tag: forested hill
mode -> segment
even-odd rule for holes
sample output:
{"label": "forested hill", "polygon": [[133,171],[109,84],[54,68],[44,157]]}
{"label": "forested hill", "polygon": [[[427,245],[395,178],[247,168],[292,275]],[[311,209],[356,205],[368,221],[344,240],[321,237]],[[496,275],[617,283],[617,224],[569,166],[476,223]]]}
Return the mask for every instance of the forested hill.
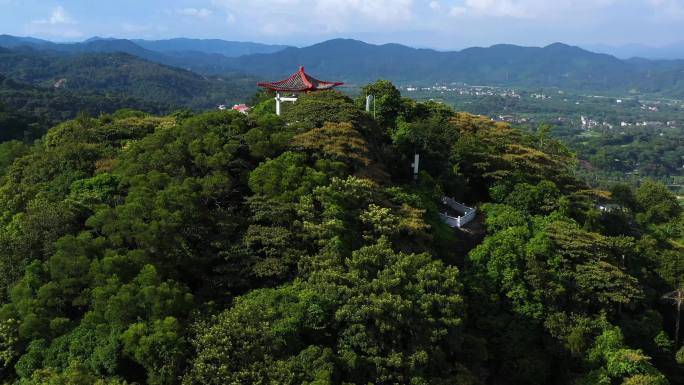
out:
{"label": "forested hill", "polygon": [[490,85],[526,87],[556,87],[567,90],[577,90],[601,92],[614,92],[661,93],[680,97],[684,95],[684,82],[681,74],[684,69],[684,61],[621,60],[609,55],[593,53],[579,48],[558,43],[541,48],[509,45],[497,45],[487,48],[471,48],[456,52],[442,52],[426,49],[417,49],[396,44],[374,45],[354,40],[336,39],[303,48],[290,48],[271,54],[250,55],[234,59],[235,68],[276,78],[284,76],[298,65],[305,65],[307,69],[321,77],[358,84],[370,81],[379,77],[405,83],[423,84],[463,82],[473,85]]}
{"label": "forested hill", "polygon": [[0,35],[0,46],[11,49],[31,48],[36,51],[42,51],[54,53],[68,53],[73,54],[98,52],[105,53],[113,53],[117,52],[130,54],[142,58],[160,62],[166,59],[161,53],[146,49],[126,39],[90,39],[81,43],[55,43],[44,40],[11,36],[12,35]]}
{"label": "forested hill", "polygon": [[129,54],[121,53],[92,52],[88,53],[70,54],[47,50],[37,50],[29,48],[0,51],[0,74],[16,80],[38,86],[74,91],[90,92],[138,99],[144,101],[176,107],[203,109],[214,108],[218,105],[242,102],[254,92],[256,88],[254,79],[242,76],[211,77],[194,73],[189,71],[152,62]]}
{"label": "forested hill", "polygon": [[[94,118],[84,115],[58,125],[30,147],[13,141],[0,145],[0,383],[23,385],[54,384],[203,384],[426,384],[501,385],[678,384],[684,382],[684,350],[675,331],[675,306],[661,298],[680,298],[684,262],[682,209],[666,187],[649,181],[635,189],[617,185],[610,191],[591,191],[573,175],[573,154],[543,133],[528,134],[482,117],[452,111],[440,103],[405,100],[391,83],[381,80],[362,90],[378,96],[375,116],[364,113],[363,102],[333,91],[302,95],[296,104],[286,104],[282,117],[275,116],[272,96],[262,95],[249,117],[231,110],[155,116],[129,110]],[[439,220],[444,195],[478,207],[481,213],[470,233],[448,227]],[[415,183],[410,166],[415,151],[421,154],[421,171]]]}
{"label": "forested hill", "polygon": [[217,39],[203,39],[173,38],[175,39],[157,40],[142,40],[138,39],[132,40],[135,44],[152,51],[169,53],[189,51],[211,54],[219,54],[228,57],[237,57],[250,54],[267,53],[275,53],[288,47],[281,45],[271,45],[249,42],[245,42],[229,41]]}
{"label": "forested hill", "polygon": [[175,109],[170,105],[151,101],[145,101],[122,95],[105,95],[101,93],[81,89],[72,91],[61,88],[35,86],[7,78],[0,74],[0,142],[15,139],[30,142],[43,136],[48,128],[66,120],[75,118],[80,112],[93,116],[97,116],[103,113],[111,113],[124,108],[141,110],[150,113],[169,113]]}

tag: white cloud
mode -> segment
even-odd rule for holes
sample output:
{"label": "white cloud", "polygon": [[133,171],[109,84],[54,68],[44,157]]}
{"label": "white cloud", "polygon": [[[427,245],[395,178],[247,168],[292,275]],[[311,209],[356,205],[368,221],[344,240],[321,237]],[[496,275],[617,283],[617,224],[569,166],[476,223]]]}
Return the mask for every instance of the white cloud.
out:
{"label": "white cloud", "polygon": [[65,24],[72,23],[72,22],[69,17],[61,6],[57,6],[53,11],[53,12],[48,20],[49,24],[53,25],[60,24]]}
{"label": "white cloud", "polygon": [[251,0],[247,3],[243,0],[212,0],[212,4],[217,8],[222,9],[230,23],[237,22],[248,28],[258,28],[263,34],[274,35],[293,33],[322,32],[348,32],[360,29],[375,29],[391,27],[408,21],[413,18],[413,0]]}
{"label": "white cloud", "polygon": [[77,23],[62,6],[57,6],[51,10],[50,14],[47,18],[32,20],[26,29],[32,34],[54,36],[64,38],[78,38],[83,36],[83,33],[74,27]]}
{"label": "white cloud", "polygon": [[681,4],[684,0],[248,0],[211,0],[215,13],[222,13],[228,23],[246,32],[253,31],[268,35],[309,34],[313,32],[323,34],[366,33],[380,32],[385,34],[397,31],[424,30],[433,30],[438,26],[448,25],[451,17],[472,19],[481,18],[502,18],[518,20],[555,20],[559,22],[569,23],[569,18],[574,17],[584,19],[598,17],[606,14],[606,7],[616,4],[643,4],[650,1],[665,4]]}
{"label": "white cloud", "polygon": [[449,11],[449,15],[452,16],[457,16],[455,17],[461,16],[467,13],[468,11],[469,10],[465,7],[461,6],[452,6]]}
{"label": "white cloud", "polygon": [[121,28],[124,32],[129,33],[138,33],[147,32],[151,30],[151,27],[142,25],[134,24],[126,22],[125,22],[121,24]]}
{"label": "white cloud", "polygon": [[209,9],[205,8],[183,8],[181,9],[176,9],[175,12],[180,15],[192,17],[200,19],[205,19],[211,16],[213,12]]}
{"label": "white cloud", "polygon": [[658,15],[670,18],[679,18],[684,17],[684,0],[648,0],[648,1]]}
{"label": "white cloud", "polygon": [[73,20],[64,9],[62,6],[58,6],[52,9],[50,16],[46,19],[40,19],[32,21],[33,24],[46,25],[74,24],[76,23]]}
{"label": "white cloud", "polygon": [[466,0],[465,7],[468,11],[472,11],[478,14],[491,15],[491,16],[504,17],[526,18],[532,16],[532,11],[529,6],[532,1],[499,0]]}
{"label": "white cloud", "polygon": [[161,25],[147,24],[132,23],[128,22],[124,22],[120,24],[120,31],[124,34],[122,35],[128,37],[143,38],[147,38],[151,39],[159,36],[159,34],[164,34],[168,33],[169,29],[165,26]]}
{"label": "white cloud", "polygon": [[[601,10],[613,4],[624,0],[508,0],[461,0],[453,3],[450,14],[452,16],[470,16],[493,17],[521,19],[552,18],[566,18],[572,15],[587,15]],[[677,2],[682,0],[647,0],[650,1],[666,1]]]}
{"label": "white cloud", "polygon": [[317,0],[315,5],[314,12],[317,17],[321,20],[325,20],[324,26],[330,31],[341,32],[346,30],[360,20],[364,20],[367,22],[385,25],[385,26],[408,21],[412,16],[412,0]]}

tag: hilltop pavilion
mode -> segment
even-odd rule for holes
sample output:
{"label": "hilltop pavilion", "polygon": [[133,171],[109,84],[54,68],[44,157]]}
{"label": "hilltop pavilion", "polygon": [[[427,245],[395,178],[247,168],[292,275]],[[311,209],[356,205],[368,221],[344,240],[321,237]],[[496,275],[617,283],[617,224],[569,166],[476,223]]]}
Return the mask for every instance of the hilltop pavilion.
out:
{"label": "hilltop pavilion", "polygon": [[[319,80],[309,75],[304,71],[304,67],[300,66],[297,72],[296,72],[286,79],[274,82],[260,82],[256,85],[268,89],[276,93],[276,114],[281,115],[281,102],[297,102],[297,94],[305,92],[311,92],[331,89],[344,84],[341,82],[332,82]],[[281,97],[281,92],[293,95],[289,97]]]}

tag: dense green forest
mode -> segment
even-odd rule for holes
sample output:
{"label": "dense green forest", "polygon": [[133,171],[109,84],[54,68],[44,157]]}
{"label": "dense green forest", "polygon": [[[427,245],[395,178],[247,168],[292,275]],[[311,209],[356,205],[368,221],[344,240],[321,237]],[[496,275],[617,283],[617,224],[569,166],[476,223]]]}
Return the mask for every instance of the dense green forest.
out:
{"label": "dense green forest", "polygon": [[256,91],[255,79],[244,76],[235,76],[213,77],[201,75],[182,69],[159,64],[126,53],[112,52],[63,53],[55,51],[20,48],[12,50],[0,48],[0,74],[17,81],[37,86],[75,92],[96,92],[109,98],[122,99],[135,99],[180,108],[205,109],[215,108],[219,105],[243,102]]}
{"label": "dense green forest", "polygon": [[[363,89],[378,96],[375,118],[362,111],[363,102],[333,91],[307,94],[277,118],[270,95],[258,94],[249,117],[233,111],[183,112],[162,116],[126,110],[94,117],[85,113],[58,125],[30,146],[13,140],[0,145],[0,382],[10,384],[599,384],[675,384],[684,382],[684,352],[674,299],[684,298],[684,224],[677,198],[663,185],[647,180],[635,189],[619,184],[606,191],[591,190],[573,174],[576,157],[558,141],[479,116],[455,112],[441,103],[405,100],[391,83],[381,80]],[[439,202],[444,195],[478,207],[482,213],[469,231],[452,230],[438,219]],[[410,165],[415,151],[421,155],[421,173],[414,183]]]}
{"label": "dense green forest", "polygon": [[0,75],[0,142],[11,140],[19,140],[30,142],[41,137],[48,128],[66,120],[75,118],[81,111],[96,116],[102,113],[111,113],[124,108],[131,108],[151,113],[169,113],[173,110],[171,106],[152,101],[144,101],[124,96],[105,95],[92,91],[81,90],[77,91],[32,86]]}
{"label": "dense green forest", "polygon": [[634,183],[646,176],[659,179],[666,183],[673,185],[684,193],[684,133],[682,129],[673,127],[656,129],[634,128],[622,129],[618,131],[603,132],[595,135],[584,135],[575,132],[576,136],[572,136],[572,131],[563,133],[562,139],[570,146],[577,151],[578,157],[588,160],[585,172],[592,178],[614,180],[621,180],[627,183]]}

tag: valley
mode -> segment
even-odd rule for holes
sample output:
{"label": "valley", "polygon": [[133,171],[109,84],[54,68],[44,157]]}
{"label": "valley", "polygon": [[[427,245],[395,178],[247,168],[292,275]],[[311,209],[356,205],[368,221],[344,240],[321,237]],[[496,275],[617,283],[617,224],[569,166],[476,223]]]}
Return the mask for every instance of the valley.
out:
{"label": "valley", "polygon": [[430,100],[442,102],[458,110],[486,116],[524,128],[530,132],[538,132],[541,127],[547,126],[548,135],[561,140],[571,148],[583,162],[577,170],[595,187],[605,187],[617,182],[634,184],[645,178],[655,178],[669,185],[676,191],[682,192],[684,185],[684,101],[650,96],[619,95],[613,96],[581,95],[554,89],[529,90],[512,88],[454,85],[437,85],[428,87],[406,86],[400,87],[404,95],[419,100]]}

